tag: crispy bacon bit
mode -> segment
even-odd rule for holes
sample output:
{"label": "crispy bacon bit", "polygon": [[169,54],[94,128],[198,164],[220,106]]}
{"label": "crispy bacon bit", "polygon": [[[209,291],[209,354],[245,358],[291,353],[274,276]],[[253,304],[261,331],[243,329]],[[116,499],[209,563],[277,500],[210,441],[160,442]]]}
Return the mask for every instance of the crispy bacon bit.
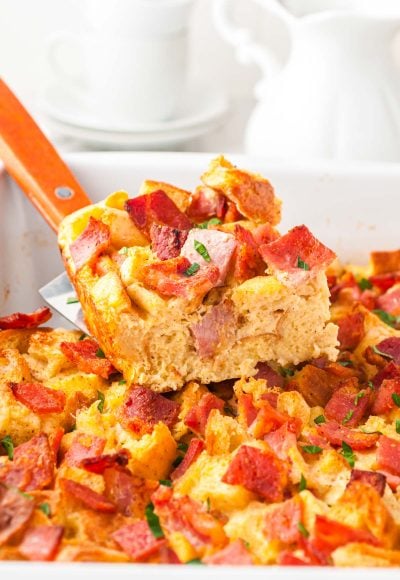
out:
{"label": "crispy bacon bit", "polygon": [[145,505],[150,502],[151,493],[155,491],[159,485],[156,481],[145,480],[141,478],[133,476],[128,469],[120,466],[115,466],[106,469],[103,474],[105,485],[105,489],[104,494],[116,507],[119,512],[126,516],[131,516],[137,513],[137,506],[142,511]]}
{"label": "crispy bacon bit", "polygon": [[301,430],[301,423],[299,419],[291,417],[285,414],[280,412],[272,406],[268,400],[263,398],[259,403],[260,409],[255,420],[252,425],[251,431],[255,438],[262,438],[269,433],[276,430],[283,425],[287,424],[290,431],[297,433]]}
{"label": "crispy bacon bit", "polygon": [[271,388],[275,387],[284,388],[284,378],[279,373],[275,371],[265,362],[259,362],[256,367],[257,371],[256,375],[253,377],[256,379],[263,379],[267,381],[267,385]]}
{"label": "crispy bacon bit", "polygon": [[315,523],[314,532],[315,537],[313,541],[314,547],[319,551],[327,555],[331,554],[335,549],[346,544],[355,542],[360,543],[365,543],[377,546],[381,543],[367,530],[356,529],[321,515],[317,515]]}
{"label": "crispy bacon bit", "polygon": [[384,474],[377,472],[360,470],[358,469],[353,469],[351,473],[351,477],[347,486],[348,488],[353,482],[358,481],[371,486],[377,491],[380,496],[383,496],[386,484],[386,477]]}
{"label": "crispy bacon bit", "polygon": [[285,488],[287,484],[287,474],[283,464],[272,451],[268,449],[262,450],[252,446],[242,445],[234,457],[222,479],[223,482],[233,485],[241,485],[264,499],[271,502],[278,502],[282,501]]}
{"label": "crispy bacon bit", "polygon": [[333,446],[341,446],[343,442],[347,443],[354,450],[364,450],[375,446],[379,438],[379,435],[374,433],[364,433],[360,431],[351,430],[343,425],[338,424],[337,422],[332,420],[317,426],[318,433],[327,439]]}
{"label": "crispy bacon bit", "polygon": [[33,561],[49,561],[54,560],[60,545],[64,531],[64,527],[57,525],[39,525],[28,529],[19,547],[19,552],[27,559]]}
{"label": "crispy bacon bit", "polygon": [[164,423],[171,429],[178,417],[180,406],[177,402],[171,400],[160,394],[156,393],[150,389],[145,387],[135,385],[130,389],[128,397],[123,405],[122,412],[123,419],[127,424],[131,430],[140,435],[151,432],[156,424],[160,422]]}
{"label": "crispy bacon bit", "polygon": [[298,498],[292,498],[275,507],[273,510],[267,512],[265,519],[264,532],[267,538],[280,541],[288,544],[298,542],[301,536],[299,529],[299,525],[302,520],[303,512],[301,500]]}
{"label": "crispy bacon bit", "polygon": [[153,224],[150,229],[150,237],[153,251],[160,260],[165,260],[175,258],[180,255],[180,251],[186,240],[188,234],[187,230],[178,230],[178,229],[163,225]]}
{"label": "crispy bacon bit", "polygon": [[159,538],[155,538],[147,522],[143,520],[121,527],[112,534],[113,539],[133,561],[142,561],[146,559],[150,556],[158,552],[162,546],[166,543],[165,539]]}
{"label": "crispy bacon bit", "polygon": [[82,503],[87,507],[91,509],[105,513],[114,513],[116,509],[115,505],[104,496],[96,492],[87,486],[66,478],[61,478],[59,481],[63,491]]}
{"label": "crispy bacon bit", "polygon": [[61,413],[64,409],[66,401],[66,396],[64,392],[49,388],[39,383],[9,383],[14,396],[18,401],[30,409],[35,413],[42,414],[57,413]]}
{"label": "crispy bacon bit", "polygon": [[196,323],[192,325],[190,329],[193,335],[196,349],[201,359],[212,357],[221,347],[227,347],[233,342],[235,335],[235,323],[236,321],[233,304],[228,298],[221,303],[213,307]]}
{"label": "crispy bacon bit", "polygon": [[357,379],[347,379],[344,386],[335,391],[325,408],[325,414],[327,418],[344,424],[348,427],[354,427],[359,425],[369,410],[370,404],[370,389],[361,390],[356,386],[358,382]]}
{"label": "crispy bacon bit", "polygon": [[378,288],[384,293],[388,290],[395,284],[400,281],[400,272],[390,272],[390,273],[371,276],[369,279],[372,284]]}
{"label": "crispy bacon bit", "polygon": [[196,438],[192,438],[188,448],[183,459],[176,469],[172,471],[170,476],[172,481],[174,481],[183,475],[192,464],[194,463],[205,448],[204,442],[200,439]]}
{"label": "crispy bacon bit", "polygon": [[351,375],[348,369],[340,366],[340,372],[344,372],[342,376],[335,374],[335,369],[331,368],[331,364],[329,368],[319,368],[312,364],[308,364],[301,369],[291,381],[287,385],[287,390],[297,390],[302,395],[309,406],[320,406],[324,407],[332,396],[334,390],[338,388],[345,378]]}
{"label": "crispy bacon bit", "polygon": [[98,257],[107,250],[110,244],[111,236],[109,227],[107,225],[91,216],[87,226],[80,236],[70,245],[70,253],[75,265],[76,271],[78,271],[86,264],[93,266]]}
{"label": "crispy bacon bit", "polygon": [[211,393],[205,393],[197,404],[192,407],[185,418],[185,425],[195,432],[202,436],[204,436],[206,426],[209,415],[212,409],[216,409],[222,412],[224,407],[224,401]]}
{"label": "crispy bacon bit", "polygon": [[398,490],[397,489],[400,485],[400,477],[388,472],[389,471],[380,470],[380,474],[385,476],[387,484],[388,484],[390,488],[394,491]]}
{"label": "crispy bacon bit", "polygon": [[400,398],[400,377],[393,379],[389,379],[383,380],[382,384],[379,387],[376,394],[376,398],[373,404],[372,410],[372,414],[377,415],[385,414],[397,407],[393,399],[393,395],[398,395]]}
{"label": "crispy bacon bit", "polygon": [[273,227],[269,223],[265,223],[258,226],[252,231],[252,235],[257,247],[263,244],[267,244],[278,239],[280,236],[279,232]]}
{"label": "crispy bacon bit", "polygon": [[357,347],[364,335],[364,315],[361,311],[356,313],[350,314],[336,321],[336,323],[339,327],[338,338],[341,350],[352,350]]}
{"label": "crispy bacon bit", "polygon": [[378,467],[395,475],[400,477],[400,442],[388,437],[382,435],[379,439],[379,441],[376,458]]}
{"label": "crispy bacon bit", "polygon": [[199,186],[192,195],[190,205],[187,211],[188,216],[196,222],[202,222],[214,217],[216,217],[222,221],[226,212],[226,199],[224,195],[209,187]]}
{"label": "crispy bacon bit", "polygon": [[46,322],[52,317],[52,313],[48,307],[41,307],[34,312],[29,314],[21,313],[17,312],[5,317],[0,318],[0,330],[17,329],[25,329],[36,328]]}
{"label": "crispy bacon bit", "polygon": [[289,429],[288,423],[284,423],[280,428],[264,436],[264,439],[268,444],[280,460],[286,460],[288,456],[288,452],[290,448],[297,448],[297,441],[296,434]]}
{"label": "crispy bacon bit", "polygon": [[125,209],[136,226],[150,238],[150,229],[153,224],[170,226],[179,230],[188,230],[193,226],[188,217],[181,211],[164,191],[160,189],[144,195],[125,201]]}
{"label": "crispy bacon bit", "polygon": [[211,565],[247,566],[253,565],[253,558],[245,546],[243,540],[239,539],[231,543],[222,550],[212,555],[207,557],[203,560],[206,564]]}
{"label": "crispy bacon bit", "polygon": [[34,500],[23,495],[14,489],[8,488],[4,485],[0,484],[0,546],[3,545],[15,535],[22,530],[32,516],[34,509]]}
{"label": "crispy bacon bit", "polygon": [[247,427],[250,427],[256,418],[258,413],[258,409],[255,406],[253,402],[253,398],[252,394],[242,393],[238,398],[238,419],[241,424]]}
{"label": "crispy bacon bit", "polygon": [[400,337],[393,336],[383,340],[377,345],[377,349],[381,352],[388,356],[392,358],[393,362],[398,365],[400,365]]}
{"label": "crispy bacon bit", "polygon": [[250,278],[264,274],[266,269],[265,264],[258,250],[258,246],[253,237],[252,233],[248,230],[237,224],[235,226],[235,237],[237,241],[236,254],[235,259],[234,278],[240,283],[241,283]]}
{"label": "crispy bacon bit", "polygon": [[375,389],[378,389],[384,380],[391,379],[395,379],[400,378],[400,366],[396,365],[393,361],[391,361],[373,377],[372,382]]}
{"label": "crispy bacon bit", "polygon": [[397,287],[378,297],[377,302],[377,306],[378,308],[387,312],[392,315],[396,316],[400,314],[400,287]]}
{"label": "crispy bacon bit", "polygon": [[277,561],[278,565],[285,566],[308,566],[313,564],[296,556],[293,552],[288,551],[284,551],[279,554]]}
{"label": "crispy bacon bit", "polygon": [[[198,263],[200,266],[200,272],[208,270],[212,266],[216,266],[219,271],[219,276],[215,284],[216,286],[220,286],[224,284],[237,244],[235,238],[230,234],[216,230],[200,229],[191,229],[181,251],[181,256],[185,257],[191,263]],[[195,249],[195,242],[202,244],[208,253],[209,259],[208,261]]]}
{"label": "crispy bacon bit", "polygon": [[370,260],[372,269],[374,276],[378,275],[387,274],[393,275],[400,270],[400,250],[396,250],[392,251],[377,251],[371,252],[370,256]]}
{"label": "crispy bacon bit", "polygon": [[103,474],[106,469],[112,467],[116,465],[122,466],[126,466],[129,462],[130,454],[128,450],[122,449],[122,450],[112,454],[101,455],[96,457],[92,457],[84,458],[81,462],[81,467],[87,471],[98,474]]}
{"label": "crispy bacon bit", "polygon": [[30,440],[18,446],[14,451],[14,456],[13,461],[9,461],[0,466],[0,480],[9,486],[16,487],[23,491],[30,491],[43,489],[49,486],[53,479],[55,464],[54,455],[45,434],[41,434],[34,437]]}
{"label": "crispy bacon bit", "polygon": [[108,379],[110,375],[116,372],[116,370],[110,361],[105,358],[98,356],[99,350],[99,345],[94,339],[86,339],[79,342],[62,342],[60,345],[62,351],[69,360],[76,365],[79,370],[86,373],[92,373],[100,376],[105,379]]}
{"label": "crispy bacon bit", "polygon": [[290,281],[294,284],[302,283],[307,280],[310,276],[324,269],[332,262],[335,257],[334,253],[315,238],[305,225],[294,227],[285,235],[273,242],[260,246],[259,250],[263,258],[273,272],[278,274],[282,272],[289,275]]}
{"label": "crispy bacon bit", "polygon": [[70,447],[65,456],[65,463],[71,467],[80,467],[83,461],[88,458],[99,457],[103,452],[106,442],[104,439],[93,435],[82,433],[77,433],[74,438]]}

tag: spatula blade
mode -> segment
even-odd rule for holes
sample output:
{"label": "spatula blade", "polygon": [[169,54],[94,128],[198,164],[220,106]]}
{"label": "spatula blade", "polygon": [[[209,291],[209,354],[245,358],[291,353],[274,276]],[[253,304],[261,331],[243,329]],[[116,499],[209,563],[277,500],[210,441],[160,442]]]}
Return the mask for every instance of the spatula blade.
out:
{"label": "spatula blade", "polygon": [[84,321],[82,310],[79,301],[74,303],[75,291],[65,271],[43,287],[39,289],[39,293],[48,305],[66,319],[88,335],[88,331]]}

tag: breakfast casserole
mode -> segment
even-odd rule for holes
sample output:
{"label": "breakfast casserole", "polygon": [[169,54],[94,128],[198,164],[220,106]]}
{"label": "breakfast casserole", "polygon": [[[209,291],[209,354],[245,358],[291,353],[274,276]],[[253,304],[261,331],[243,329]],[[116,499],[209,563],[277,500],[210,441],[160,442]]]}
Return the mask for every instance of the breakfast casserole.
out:
{"label": "breakfast casserole", "polygon": [[369,267],[345,266],[302,225],[281,236],[276,230],[281,206],[267,180],[237,169],[219,157],[203,176],[202,183],[192,194],[163,183],[145,182],[137,199],[120,192],[65,219],[59,238],[65,263],[82,305],[91,337],[78,331],[48,328],[51,313],[46,306],[31,314],[16,313],[0,318],[0,560],[135,562],[183,565],[400,566],[400,251],[372,252]]}

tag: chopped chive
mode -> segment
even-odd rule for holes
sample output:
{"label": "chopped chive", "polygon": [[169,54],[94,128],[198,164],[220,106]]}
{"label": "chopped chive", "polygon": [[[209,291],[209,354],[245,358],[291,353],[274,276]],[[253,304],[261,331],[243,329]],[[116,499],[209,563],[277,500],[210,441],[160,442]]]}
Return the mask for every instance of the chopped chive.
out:
{"label": "chopped chive", "polygon": [[39,509],[48,517],[50,517],[51,513],[51,511],[49,503],[45,502],[38,505]]}
{"label": "chopped chive", "polygon": [[97,405],[97,407],[100,413],[103,413],[104,409],[104,407],[105,397],[103,393],[99,391],[97,391],[97,400],[99,401]]}
{"label": "chopped chive", "polygon": [[87,334],[83,333],[82,333],[79,338],[79,341],[81,341],[87,338],[88,336]]}
{"label": "chopped chive", "polygon": [[310,270],[310,269],[309,265],[298,256],[297,259],[297,265],[296,263],[297,268],[302,269],[306,271]]}
{"label": "chopped chive", "polygon": [[195,558],[186,562],[187,565],[204,565],[204,564],[201,559],[197,558]]}
{"label": "chopped chive", "polygon": [[307,530],[302,522],[298,522],[297,527],[299,531],[303,537],[308,538],[310,534],[309,534],[308,530]]}
{"label": "chopped chive", "polygon": [[307,481],[303,474],[301,474],[301,478],[299,484],[299,491],[303,491],[303,490],[307,489]]}
{"label": "chopped chive", "polygon": [[200,268],[200,265],[197,263],[193,263],[185,270],[184,274],[185,276],[190,277],[194,275]]}
{"label": "chopped chive", "polygon": [[392,399],[396,406],[399,407],[400,407],[400,395],[396,393],[392,393]]}
{"label": "chopped chive", "polygon": [[205,245],[200,242],[196,240],[194,240],[194,248],[203,258],[206,262],[210,262],[211,258]]}
{"label": "chopped chive", "polygon": [[184,442],[179,442],[177,445],[178,450],[185,453],[188,449],[188,444]]}
{"label": "chopped chive", "polygon": [[102,358],[106,358],[105,355],[104,351],[100,348],[98,348],[95,354],[97,356],[95,357]]}
{"label": "chopped chive", "polygon": [[13,460],[14,456],[14,445],[12,439],[10,435],[6,435],[5,437],[0,440],[0,442],[5,450],[10,460]]}
{"label": "chopped chive", "polygon": [[128,382],[124,379],[120,380],[118,383],[119,385],[123,385],[127,383]]}
{"label": "chopped chive", "polygon": [[372,381],[368,381],[367,386],[368,384],[368,386],[371,390],[375,390],[375,387]]}
{"label": "chopped chive", "polygon": [[326,417],[325,419],[324,415],[319,415],[314,419],[314,423],[318,425],[323,424],[321,423],[326,423]]}
{"label": "chopped chive", "polygon": [[303,451],[309,454],[317,454],[322,452],[323,450],[322,448],[316,445],[305,445],[307,446],[303,446],[302,449]]}
{"label": "chopped chive", "polygon": [[295,372],[295,370],[288,367],[282,367],[280,370],[280,374],[284,377],[290,377],[294,376]]}
{"label": "chopped chive", "polygon": [[211,506],[210,499],[211,498],[207,497],[206,504],[207,508],[207,512],[210,512]]}
{"label": "chopped chive", "polygon": [[71,304],[78,303],[79,301],[79,299],[75,296],[70,296],[72,297],[68,297],[66,301],[67,304]]}
{"label": "chopped chive", "polygon": [[375,309],[371,311],[376,315],[386,324],[392,327],[399,323],[400,319],[400,317],[396,317],[385,311],[380,309]]}
{"label": "chopped chive", "polygon": [[160,485],[163,485],[167,487],[172,487],[172,485],[173,485],[171,480],[166,479],[163,479],[159,480]]}
{"label": "chopped chive", "polygon": [[359,400],[365,396],[365,391],[360,391],[355,397],[354,401],[354,405],[357,406],[358,406]]}
{"label": "chopped chive", "polygon": [[360,279],[358,283],[359,288],[363,291],[367,289],[371,289],[373,285],[372,284],[368,279],[363,277],[363,278]]}
{"label": "chopped chive", "polygon": [[338,365],[339,364],[344,367],[353,366],[353,365],[352,361],[346,360],[342,360],[344,361],[338,361]]}
{"label": "chopped chive", "polygon": [[233,410],[229,405],[225,404],[224,409],[224,413],[232,417],[234,417],[236,416]]}
{"label": "chopped chive", "polygon": [[200,229],[208,229],[209,226],[218,225],[222,223],[220,219],[215,217],[214,217],[209,220],[203,222],[197,225],[199,226],[196,226]]}
{"label": "chopped chive", "polygon": [[349,446],[346,442],[342,441],[342,448],[340,452],[347,461],[352,468],[354,467],[356,458],[350,445]]}
{"label": "chopped chive", "polygon": [[174,468],[176,468],[180,465],[183,460],[183,456],[181,455],[180,455],[176,457],[172,464]]}
{"label": "chopped chive", "polygon": [[396,433],[400,434],[400,420],[398,419],[397,418],[395,425],[395,427]]}
{"label": "chopped chive", "polygon": [[24,497],[29,500],[33,500],[34,498],[33,496],[27,493],[22,491],[17,488],[12,488],[20,495]]}
{"label": "chopped chive", "polygon": [[350,410],[346,415],[343,420],[342,423],[344,425],[349,422],[352,418],[354,413],[354,410]]}
{"label": "chopped chive", "polygon": [[374,353],[387,358],[389,359],[393,359],[393,356],[389,354],[383,352],[379,350],[377,346],[373,345],[375,346],[372,346],[372,349]]}
{"label": "chopped chive", "polygon": [[155,538],[164,538],[164,533],[160,525],[159,519],[157,515],[156,515],[154,511],[154,507],[153,503],[149,503],[146,507],[145,512],[146,519],[150,529],[152,533]]}

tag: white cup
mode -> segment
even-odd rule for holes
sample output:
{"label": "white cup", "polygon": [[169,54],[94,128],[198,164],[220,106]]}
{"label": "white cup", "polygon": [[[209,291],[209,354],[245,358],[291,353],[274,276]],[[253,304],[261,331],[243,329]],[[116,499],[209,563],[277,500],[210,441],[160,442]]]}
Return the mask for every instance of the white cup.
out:
{"label": "white cup", "polygon": [[[173,117],[185,84],[187,68],[186,64],[188,29],[190,14],[194,0],[81,0],[80,4],[83,14],[79,33],[60,33],[52,36],[48,45],[48,58],[59,80],[79,95],[90,109],[92,116],[117,129],[124,129],[128,123],[147,124],[166,120]],[[69,74],[64,62],[65,48],[72,45],[79,58],[81,70],[78,75]]]}

